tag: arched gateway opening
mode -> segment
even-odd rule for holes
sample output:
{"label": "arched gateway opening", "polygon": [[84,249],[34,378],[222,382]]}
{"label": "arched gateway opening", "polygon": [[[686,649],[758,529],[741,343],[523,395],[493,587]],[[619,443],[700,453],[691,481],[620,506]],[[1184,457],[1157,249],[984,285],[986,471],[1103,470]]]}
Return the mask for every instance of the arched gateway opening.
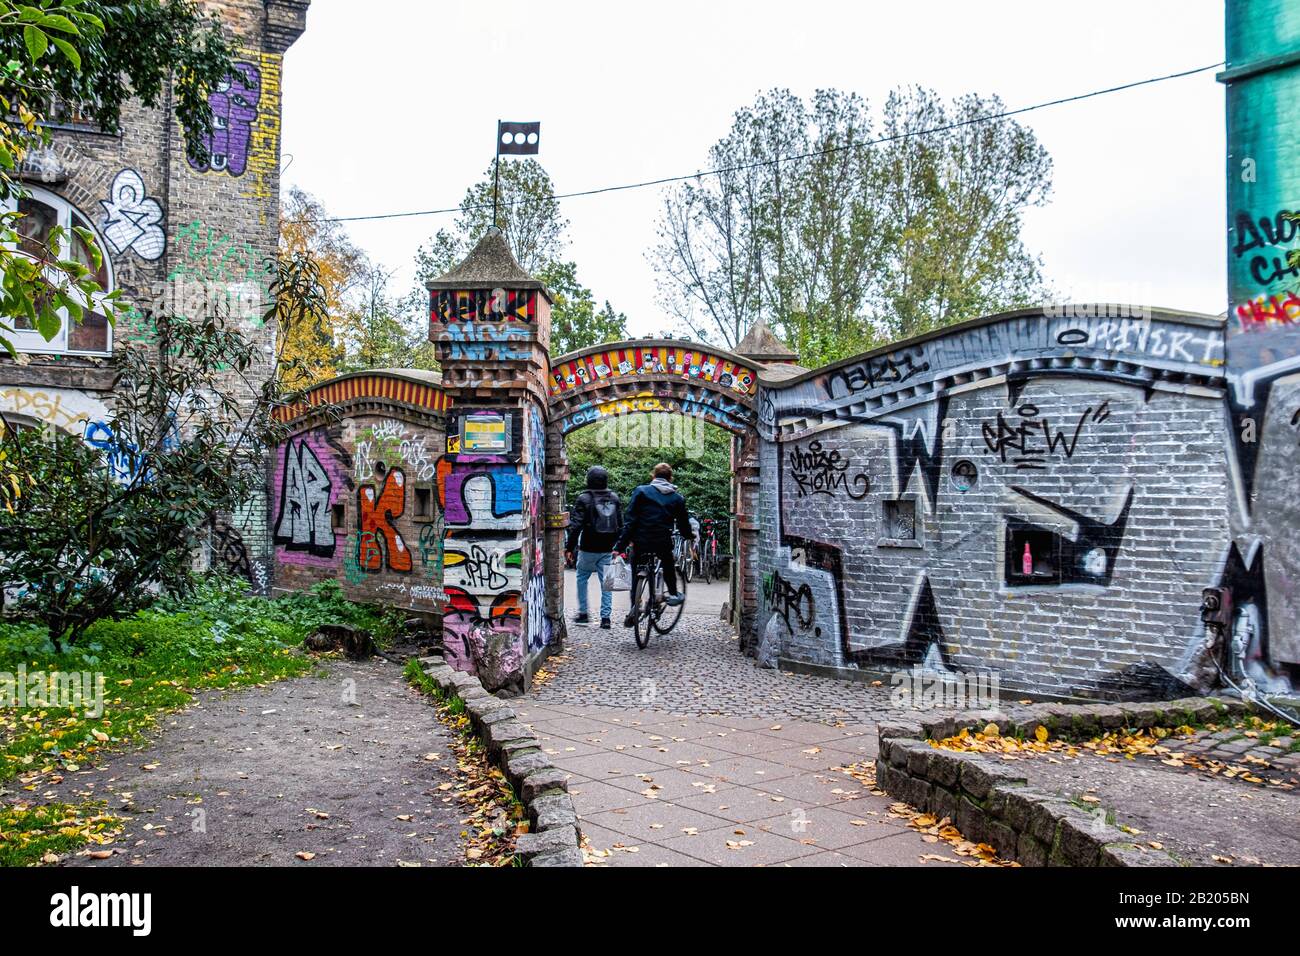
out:
{"label": "arched gateway opening", "polygon": [[[724,614],[739,629],[745,614],[755,614],[756,590],[744,586],[747,551],[757,532],[752,522],[757,484],[756,440],[758,377],[763,366],[753,358],[683,340],[656,339],[607,343],[559,357],[552,363],[548,385],[549,446],[557,449],[568,472],[564,438],[586,428],[640,415],[677,416],[719,427],[731,434],[730,462],[731,488],[728,496],[724,548],[734,559],[728,562],[729,584]],[[547,566],[548,585],[562,595],[562,562],[553,559]],[[774,349],[774,356],[787,357],[788,350]],[[624,496],[632,489],[620,488]]]}

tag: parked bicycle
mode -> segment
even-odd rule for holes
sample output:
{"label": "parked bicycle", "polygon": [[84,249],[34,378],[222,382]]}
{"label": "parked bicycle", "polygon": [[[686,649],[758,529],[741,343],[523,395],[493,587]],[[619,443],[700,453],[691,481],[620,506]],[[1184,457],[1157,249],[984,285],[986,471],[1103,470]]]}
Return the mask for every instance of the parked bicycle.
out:
{"label": "parked bicycle", "polygon": [[674,530],[673,535],[673,545],[674,565],[677,570],[680,580],[687,582],[691,581],[695,563],[694,542],[684,538]]}
{"label": "parked bicycle", "polygon": [[[645,559],[645,565],[636,575],[632,603],[632,610],[635,617],[633,629],[638,648],[645,649],[648,645],[653,631],[662,635],[670,632],[680,619],[685,605],[684,601],[674,606],[667,603],[668,594],[662,567],[658,557],[652,555]],[[686,582],[680,576],[678,582],[679,593],[686,598]]]}
{"label": "parked bicycle", "polygon": [[722,567],[725,556],[719,549],[717,533],[717,521],[713,519],[704,519],[701,523],[701,540],[698,545],[698,574],[705,584],[722,577]]}

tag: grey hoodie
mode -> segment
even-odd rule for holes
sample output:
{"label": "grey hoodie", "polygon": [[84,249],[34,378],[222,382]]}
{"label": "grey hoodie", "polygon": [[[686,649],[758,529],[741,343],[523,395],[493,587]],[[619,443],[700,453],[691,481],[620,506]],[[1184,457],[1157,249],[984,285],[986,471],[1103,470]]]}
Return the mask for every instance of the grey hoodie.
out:
{"label": "grey hoodie", "polygon": [[650,484],[663,494],[668,495],[677,491],[676,486],[665,479],[656,476]]}

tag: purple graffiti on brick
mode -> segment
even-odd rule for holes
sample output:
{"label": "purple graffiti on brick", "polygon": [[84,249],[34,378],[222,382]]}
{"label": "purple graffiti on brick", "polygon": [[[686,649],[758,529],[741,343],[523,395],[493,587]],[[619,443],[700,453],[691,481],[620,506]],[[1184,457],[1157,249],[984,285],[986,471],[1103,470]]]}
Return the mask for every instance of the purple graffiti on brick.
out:
{"label": "purple graffiti on brick", "polygon": [[252,128],[258,116],[258,104],[261,93],[261,74],[257,67],[247,62],[236,62],[234,71],[209,94],[208,101],[212,111],[213,130],[203,143],[207,157],[201,162],[190,159],[191,166],[202,172],[227,172],[232,176],[238,177],[243,175],[247,167]]}
{"label": "purple graffiti on brick", "polygon": [[491,482],[490,505],[492,518],[500,518],[523,513],[523,481],[515,466],[499,456],[462,454],[454,459],[444,458],[438,464],[437,475],[447,525],[463,526],[471,524],[472,518],[464,487],[472,479],[485,477]]}

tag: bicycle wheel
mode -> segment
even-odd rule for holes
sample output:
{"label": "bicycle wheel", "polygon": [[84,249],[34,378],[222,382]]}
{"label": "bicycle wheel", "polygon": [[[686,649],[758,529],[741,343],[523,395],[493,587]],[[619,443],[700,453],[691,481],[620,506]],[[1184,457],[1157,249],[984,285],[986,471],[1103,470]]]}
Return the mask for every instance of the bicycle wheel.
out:
{"label": "bicycle wheel", "polygon": [[[667,633],[673,629],[681,617],[686,602],[672,607],[662,603],[662,598],[667,596],[666,587],[663,580],[661,568],[656,575],[656,593],[661,596],[661,600],[651,607],[650,621],[655,630],[662,635]],[[679,593],[685,598],[687,592],[685,580],[679,576],[678,583]]]}
{"label": "bicycle wheel", "polygon": [[636,614],[633,631],[638,648],[645,649],[648,645],[650,639],[652,626],[652,592],[648,575],[637,576],[633,600],[633,608]]}

